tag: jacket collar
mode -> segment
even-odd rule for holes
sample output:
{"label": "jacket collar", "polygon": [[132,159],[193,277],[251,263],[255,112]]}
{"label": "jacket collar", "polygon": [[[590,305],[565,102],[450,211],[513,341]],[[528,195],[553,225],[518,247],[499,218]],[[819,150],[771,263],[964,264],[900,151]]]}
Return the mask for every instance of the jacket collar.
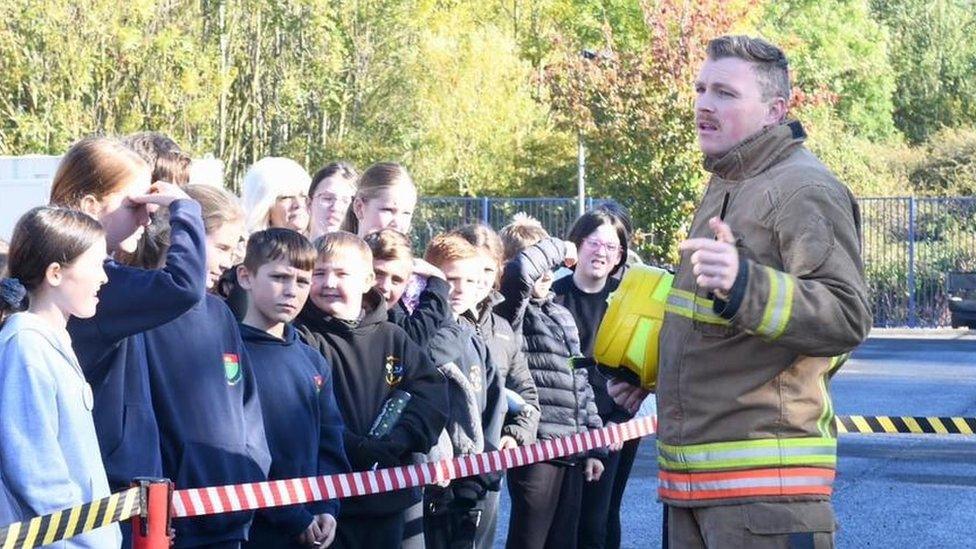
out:
{"label": "jacket collar", "polygon": [[791,120],[775,126],[771,126],[748,138],[720,157],[705,157],[704,168],[708,171],[725,180],[736,181],[747,179],[761,173],[804,142],[806,138],[806,133],[799,121]]}
{"label": "jacket collar", "polygon": [[239,323],[240,329],[243,340],[250,343],[269,345],[273,345],[288,346],[297,343],[297,333],[289,322],[284,325],[283,337],[279,338],[270,334],[263,330],[241,323]]}
{"label": "jacket collar", "polygon": [[505,300],[502,294],[496,290],[492,290],[488,297],[477,305],[475,313],[471,311],[466,312],[462,315],[479,326],[485,326],[491,321],[494,308]]}
{"label": "jacket collar", "polygon": [[326,331],[344,333],[348,333],[358,329],[376,325],[387,321],[387,310],[382,296],[376,289],[371,289],[364,295],[363,306],[363,311],[359,320],[351,321],[335,318],[326,314],[309,299],[298,317],[300,323],[315,331]]}

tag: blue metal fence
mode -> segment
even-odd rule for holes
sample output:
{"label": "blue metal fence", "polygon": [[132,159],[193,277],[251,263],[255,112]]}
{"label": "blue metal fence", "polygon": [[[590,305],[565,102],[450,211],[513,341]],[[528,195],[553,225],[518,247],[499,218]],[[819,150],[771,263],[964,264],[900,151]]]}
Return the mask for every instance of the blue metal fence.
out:
{"label": "blue metal fence", "polygon": [[[976,271],[976,197],[926,198],[864,198],[859,200],[862,212],[862,250],[876,326],[936,327],[949,325],[945,286],[947,273],[955,271]],[[429,197],[421,200],[414,222],[415,246],[421,251],[432,236],[465,223],[484,222],[497,229],[509,222],[515,213],[524,212],[538,219],[551,234],[564,236],[578,213],[578,202],[573,198],[451,198]],[[587,209],[603,201],[588,199]]]}

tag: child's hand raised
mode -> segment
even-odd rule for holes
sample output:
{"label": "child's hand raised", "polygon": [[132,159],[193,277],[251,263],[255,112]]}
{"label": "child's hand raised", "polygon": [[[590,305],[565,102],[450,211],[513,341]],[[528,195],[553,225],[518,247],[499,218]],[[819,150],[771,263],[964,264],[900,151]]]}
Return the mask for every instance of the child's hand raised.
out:
{"label": "child's hand raised", "polygon": [[563,263],[568,268],[573,267],[578,261],[578,251],[576,245],[572,241],[564,241],[565,247],[565,255]]}
{"label": "child's hand raised", "polygon": [[167,182],[159,181],[151,185],[147,194],[128,197],[128,200],[137,204],[150,205],[157,205],[163,207],[167,207],[174,201],[180,199],[187,199],[191,198],[178,186]]}
{"label": "child's hand raised", "polygon": [[439,268],[420,258],[414,258],[413,274],[427,278],[434,277],[446,280],[444,273]]}

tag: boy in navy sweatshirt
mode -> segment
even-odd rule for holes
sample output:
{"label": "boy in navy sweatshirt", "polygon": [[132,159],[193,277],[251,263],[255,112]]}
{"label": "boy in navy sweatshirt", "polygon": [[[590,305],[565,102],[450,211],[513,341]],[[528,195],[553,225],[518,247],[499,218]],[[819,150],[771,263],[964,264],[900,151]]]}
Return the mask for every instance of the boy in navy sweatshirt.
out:
{"label": "boy in navy sweatshirt", "polygon": [[[449,300],[454,318],[430,340],[431,358],[448,380],[450,406],[446,430],[450,444],[441,459],[492,451],[498,448],[507,401],[502,395],[502,383],[484,342],[468,323],[460,324],[457,318],[477,305],[484,272],[484,260],[478,249],[457,233],[446,233],[434,237],[426,250],[426,260],[443,271],[450,287]],[[424,529],[427,548],[473,547],[478,526],[489,502],[486,498],[489,491],[498,489],[500,474],[468,476],[454,480],[447,487],[429,486],[424,492]]]}
{"label": "boy in navy sweatshirt", "polygon": [[[313,272],[310,299],[297,320],[301,337],[325,356],[333,366],[335,395],[345,424],[344,447],[353,469],[358,471],[409,464],[412,452],[426,453],[436,441],[445,424],[447,404],[446,384],[443,376],[433,368],[403,330],[388,321],[382,296],[373,287],[372,253],[363,240],[347,232],[328,233],[316,240],[317,258]],[[420,500],[419,488],[344,499],[336,535],[336,546],[354,549],[400,547],[404,527],[404,510]],[[409,401],[389,431],[378,436],[370,436],[374,423],[394,390],[409,393]]]}
{"label": "boy in navy sweatshirt", "polygon": [[[237,269],[239,285],[248,294],[247,311],[240,329],[254,372],[261,401],[266,435],[272,460],[268,480],[281,480],[348,472],[350,468],[343,447],[343,425],[334,394],[331,366],[319,353],[300,341],[291,323],[307,301],[316,251],[302,234],[287,229],[273,228],[251,234],[244,261]],[[249,535],[248,548],[306,547],[329,547],[334,540],[339,502],[334,500],[262,510],[257,513]]]}

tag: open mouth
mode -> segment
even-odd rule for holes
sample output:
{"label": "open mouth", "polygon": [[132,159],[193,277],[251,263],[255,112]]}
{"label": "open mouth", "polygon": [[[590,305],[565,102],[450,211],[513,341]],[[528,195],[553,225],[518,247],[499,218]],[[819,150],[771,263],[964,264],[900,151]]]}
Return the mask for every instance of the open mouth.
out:
{"label": "open mouth", "polygon": [[711,122],[705,121],[699,121],[697,125],[698,131],[703,133],[714,132],[718,130],[717,124]]}

